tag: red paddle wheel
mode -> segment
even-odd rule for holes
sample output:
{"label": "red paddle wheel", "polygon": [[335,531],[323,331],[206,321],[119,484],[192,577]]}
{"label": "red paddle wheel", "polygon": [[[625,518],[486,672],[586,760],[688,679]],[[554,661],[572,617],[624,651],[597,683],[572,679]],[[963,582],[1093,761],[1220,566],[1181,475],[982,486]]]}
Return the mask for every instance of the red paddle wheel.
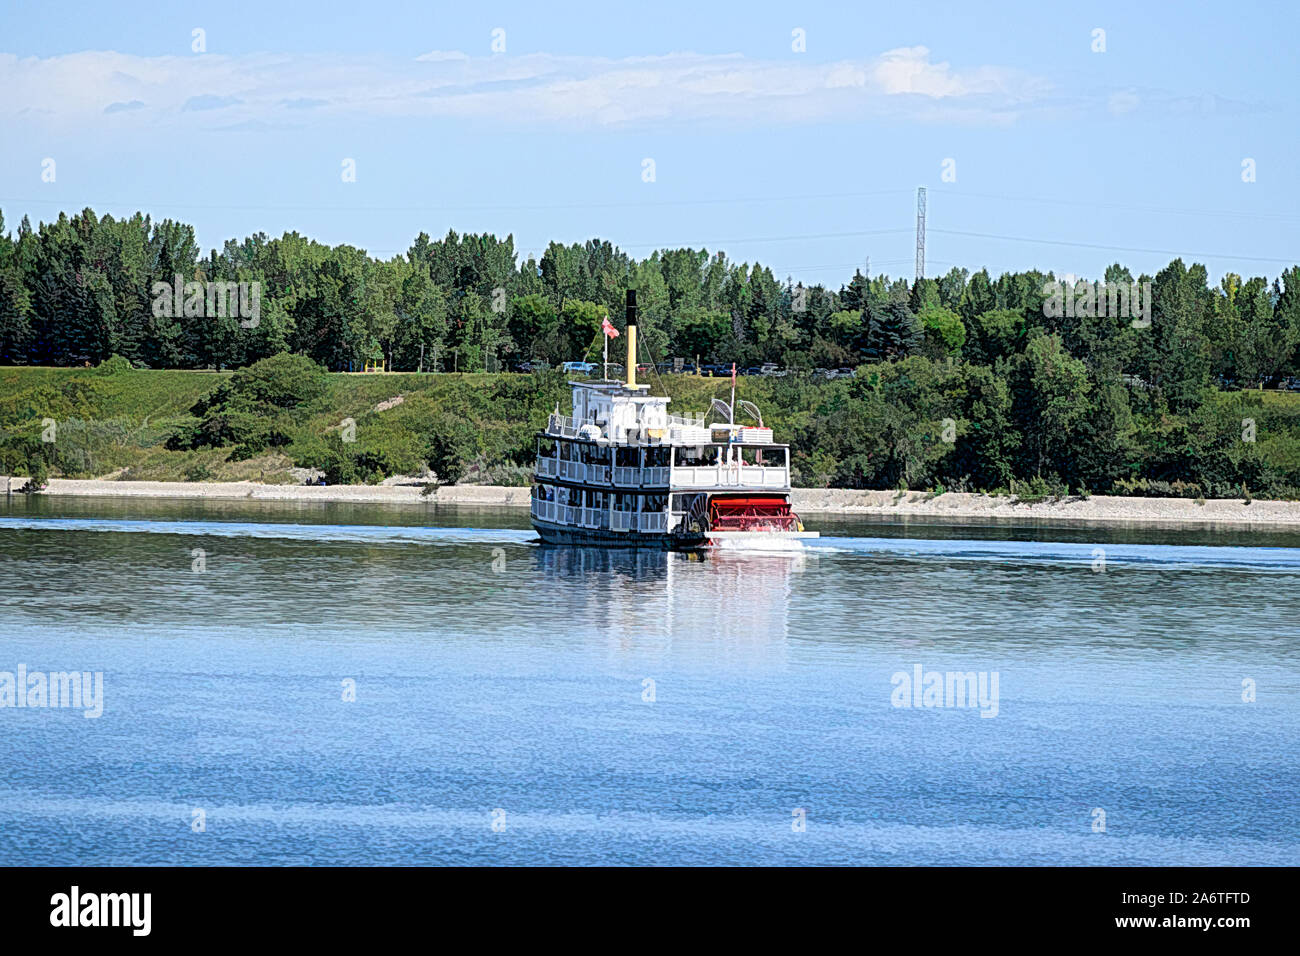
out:
{"label": "red paddle wheel", "polygon": [[769,496],[748,496],[744,497],[715,497],[710,501],[709,518],[709,530],[718,531],[767,532],[796,532],[802,530],[802,524],[785,497]]}

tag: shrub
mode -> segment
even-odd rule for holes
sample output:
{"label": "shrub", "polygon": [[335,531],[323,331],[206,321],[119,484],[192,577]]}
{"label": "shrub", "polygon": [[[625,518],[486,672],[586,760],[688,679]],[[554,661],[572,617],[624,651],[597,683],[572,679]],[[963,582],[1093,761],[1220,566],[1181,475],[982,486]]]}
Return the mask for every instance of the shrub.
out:
{"label": "shrub", "polygon": [[132,370],[133,366],[130,360],[118,354],[114,354],[100,362],[95,368],[95,373],[102,376],[111,376]]}
{"label": "shrub", "polygon": [[30,460],[27,469],[29,480],[23,488],[24,493],[31,494],[44,490],[48,482],[48,476],[45,462],[39,457],[35,457]]}
{"label": "shrub", "polygon": [[260,454],[270,447],[283,447],[291,443],[294,428],[307,406],[324,396],[327,380],[325,370],[305,356],[282,353],[259,361],[239,371],[190,410],[202,420],[196,425],[182,425],[173,432],[166,446],[174,450],[235,445],[231,460],[243,460]]}
{"label": "shrub", "polygon": [[300,467],[320,469],[330,484],[376,483],[395,475],[420,473],[424,468],[424,446],[417,435],[398,425],[372,419],[358,423],[355,441],[344,442],[341,432],[333,432],[326,439],[295,446],[295,463]]}
{"label": "shrub", "polygon": [[445,414],[439,414],[434,417],[425,433],[425,456],[429,467],[437,476],[440,483],[455,484],[462,478],[468,468],[478,457],[479,432],[465,419]]}

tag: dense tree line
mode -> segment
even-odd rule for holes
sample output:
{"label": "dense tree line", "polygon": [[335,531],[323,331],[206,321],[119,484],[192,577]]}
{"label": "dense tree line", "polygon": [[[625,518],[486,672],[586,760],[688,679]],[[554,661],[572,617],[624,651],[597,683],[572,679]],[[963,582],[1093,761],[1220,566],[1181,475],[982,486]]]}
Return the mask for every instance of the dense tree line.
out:
{"label": "dense tree line", "polygon": [[[33,229],[27,219],[9,233],[0,214],[0,364],[81,365],[119,354],[141,367],[236,368],[285,350],[303,354],[330,370],[361,369],[367,362],[384,361],[391,370],[453,371],[505,370],[528,358],[554,363],[596,354],[602,315],[621,325],[625,290],[638,289],[646,354],[659,361],[674,356],[752,366],[770,361],[793,369],[850,366],[920,354],[991,366],[1021,352],[1036,332],[1057,336],[1067,354],[1084,362],[1093,381],[1126,373],[1162,389],[1173,401],[1186,401],[1206,384],[1272,382],[1300,372],[1300,273],[1294,267],[1275,279],[1230,275],[1211,288],[1205,267],[1175,260],[1156,276],[1135,276],[1117,263],[1102,278],[1111,283],[1153,283],[1151,327],[1135,329],[1126,316],[1045,316],[1044,287],[1053,275],[1034,271],[992,276],[955,268],[943,277],[915,282],[857,273],[838,290],[781,280],[762,264],[738,264],[700,249],[662,250],[639,262],[606,241],[549,246],[539,260],[519,258],[511,238],[450,233],[436,241],[421,233],[404,256],[380,261],[351,246],[328,247],[292,232],[273,240],[260,233],[201,256],[192,226],[170,220],[98,218],[90,209]],[[179,275],[185,283],[260,282],[260,309],[255,325],[238,316],[158,314],[156,283],[172,284]]]}
{"label": "dense tree line", "polygon": [[[1278,384],[1300,373],[1300,267],[1274,278],[1227,275],[1213,287],[1204,266],[1175,260],[1152,277],[1113,264],[1098,281],[1149,291],[1144,322],[1091,305],[1063,310],[1050,306],[1051,273],[952,270],[942,277],[914,282],[856,273],[840,288],[803,287],[759,264],[738,264],[701,249],[662,250],[638,261],[605,241],[549,246],[539,260],[518,256],[512,239],[485,235],[418,236],[405,255],[380,261],[351,246],[328,247],[292,232],[274,240],[259,234],[201,256],[192,227],[169,220],[99,218],[90,210],[33,229],[26,219],[11,233],[0,216],[0,365],[94,365],[114,355],[149,368],[241,368],[288,351],[330,370],[356,370],[380,360],[396,371],[497,371],[537,358],[550,364],[597,355],[603,315],[621,327],[626,289],[638,289],[644,359],[683,358],[748,366],[774,362],[795,374],[762,386],[776,416],[791,427],[801,483],[851,486],[1004,488],[1030,480],[1055,488],[1225,494],[1241,486],[1289,496],[1300,483],[1299,424],[1286,408],[1231,397],[1232,390]],[[170,447],[290,447],[293,409],[242,404],[223,392],[194,410],[200,425],[173,437]],[[184,283],[259,283],[256,321],[227,312],[174,307],[157,292]],[[447,471],[474,466],[446,450],[468,445],[470,434],[420,439]],[[852,382],[815,383],[800,371],[848,366],[859,370]],[[523,467],[530,450],[522,445],[499,463]],[[1246,418],[1263,433],[1242,439]],[[439,425],[449,436],[465,422]]]}

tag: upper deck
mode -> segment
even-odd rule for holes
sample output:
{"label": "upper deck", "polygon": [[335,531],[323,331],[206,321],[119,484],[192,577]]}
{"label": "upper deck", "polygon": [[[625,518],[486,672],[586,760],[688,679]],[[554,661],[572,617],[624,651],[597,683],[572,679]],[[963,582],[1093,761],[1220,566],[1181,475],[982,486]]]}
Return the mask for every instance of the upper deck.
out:
{"label": "upper deck", "polygon": [[547,437],[577,439],[604,445],[651,445],[696,446],[714,443],[727,443],[784,447],[781,443],[773,443],[771,429],[727,423],[707,424],[703,415],[685,417],[668,414],[669,397],[649,395],[647,385],[630,388],[622,382],[572,382],[572,414],[565,416],[556,411],[549,416],[544,432]]}
{"label": "upper deck", "polygon": [[707,424],[704,416],[684,417],[667,414],[668,397],[650,396],[646,388],[608,382],[573,382],[573,415],[562,415],[557,411],[549,416],[537,460],[537,477],[590,486],[622,488],[656,488],[677,491],[736,490],[789,491],[789,446],[773,442],[770,428],[735,425],[729,422]]}

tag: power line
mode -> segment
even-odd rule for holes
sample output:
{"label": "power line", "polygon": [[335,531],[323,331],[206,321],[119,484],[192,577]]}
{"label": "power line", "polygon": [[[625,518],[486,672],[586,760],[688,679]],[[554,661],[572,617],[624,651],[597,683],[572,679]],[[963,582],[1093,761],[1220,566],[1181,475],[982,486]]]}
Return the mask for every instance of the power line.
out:
{"label": "power line", "polygon": [[[824,199],[862,198],[910,193],[910,189],[893,189],[880,191],[827,193],[777,196],[739,197],[679,200],[622,201],[593,203],[510,204],[506,205],[365,206],[341,204],[306,204],[284,205],[258,204],[206,204],[186,202],[137,202],[103,201],[83,204],[87,206],[143,208],[152,207],[212,210],[388,212],[440,212],[550,210],[666,207],[679,206],[717,205],[805,201]],[[0,203],[27,203],[65,206],[69,204],[66,199],[49,199],[0,197]]]}
{"label": "power line", "polygon": [[1111,252],[1125,252],[1167,255],[1178,257],[1251,261],[1294,264],[1300,262],[1300,257],[1292,258],[1279,258],[1235,255],[1224,253],[1211,253],[1180,250],[1156,249],[1035,238],[943,229],[935,229],[935,233],[958,236],[1048,245],[1096,249]]}
{"label": "power line", "polygon": [[617,243],[619,249],[680,249],[729,243],[733,244],[796,241],[841,238],[848,238],[905,233],[912,230],[905,228],[886,229],[769,237],[736,237],[688,242],[650,243]]}
{"label": "power line", "polygon": [[1260,213],[1224,210],[1211,210],[1150,206],[1101,201],[1088,201],[976,192],[954,189],[941,191],[944,199],[967,198],[1060,205],[1093,209],[1100,208],[1179,215],[1255,219],[1266,221],[1300,221],[1300,215]]}

